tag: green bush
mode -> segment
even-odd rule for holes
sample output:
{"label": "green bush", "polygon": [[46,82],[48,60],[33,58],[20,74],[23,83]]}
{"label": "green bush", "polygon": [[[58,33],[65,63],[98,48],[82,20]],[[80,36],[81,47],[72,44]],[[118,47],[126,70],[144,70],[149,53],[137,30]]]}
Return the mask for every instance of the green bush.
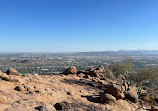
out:
{"label": "green bush", "polygon": [[131,84],[135,84],[137,86],[142,87],[148,85],[152,85],[153,90],[155,88],[158,86],[153,87],[155,86],[151,83],[157,80],[158,80],[158,67],[146,68],[137,69],[137,70],[133,67],[133,63],[131,58],[127,57],[125,57],[123,61],[119,63],[114,63],[109,65],[108,68],[109,72],[111,71],[108,76],[113,76],[111,77],[116,79],[119,75],[124,75],[127,80],[131,82]]}
{"label": "green bush", "polygon": [[120,63],[115,63],[111,64],[108,66],[109,70],[111,70],[114,76],[117,77],[120,75],[124,75],[126,78],[127,79],[131,78],[129,79],[134,78],[134,71],[135,73],[133,66],[132,59],[131,59],[127,57]]}
{"label": "green bush", "polygon": [[151,68],[146,68],[140,69],[137,73],[136,81],[138,85],[144,85],[149,84],[157,80],[158,80],[158,67],[153,67]]}

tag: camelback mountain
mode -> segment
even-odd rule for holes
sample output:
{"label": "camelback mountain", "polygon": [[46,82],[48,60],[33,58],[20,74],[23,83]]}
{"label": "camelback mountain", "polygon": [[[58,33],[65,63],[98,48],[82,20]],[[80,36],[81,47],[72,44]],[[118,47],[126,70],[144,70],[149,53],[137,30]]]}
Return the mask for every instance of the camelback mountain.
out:
{"label": "camelback mountain", "polygon": [[58,110],[65,111],[158,111],[157,103],[158,101],[158,97],[153,97],[155,98],[151,100],[144,99],[145,95],[149,92],[147,88],[141,88],[136,87],[129,82],[123,75],[118,76],[118,78],[114,80],[106,77],[106,69],[102,66],[95,68],[90,68],[87,70],[76,71],[78,70],[74,66],[70,66],[69,68],[65,70],[62,74],[54,75],[23,74],[20,74],[17,70],[12,68],[8,69],[6,73],[0,72],[0,111],[54,111]]}

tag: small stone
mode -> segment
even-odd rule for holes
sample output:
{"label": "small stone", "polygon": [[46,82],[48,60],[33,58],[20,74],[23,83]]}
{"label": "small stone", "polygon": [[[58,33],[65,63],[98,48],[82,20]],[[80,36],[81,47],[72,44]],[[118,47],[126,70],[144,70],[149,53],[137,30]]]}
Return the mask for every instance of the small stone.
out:
{"label": "small stone", "polygon": [[72,95],[71,92],[67,92],[67,95]]}
{"label": "small stone", "polygon": [[14,90],[21,91],[25,91],[25,89],[21,84],[20,86],[16,86]]}

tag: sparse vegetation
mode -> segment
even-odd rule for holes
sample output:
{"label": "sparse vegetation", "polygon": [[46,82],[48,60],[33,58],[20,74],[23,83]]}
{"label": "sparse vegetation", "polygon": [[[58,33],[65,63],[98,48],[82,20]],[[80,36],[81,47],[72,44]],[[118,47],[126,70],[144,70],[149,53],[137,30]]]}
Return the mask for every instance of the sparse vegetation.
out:
{"label": "sparse vegetation", "polygon": [[133,67],[132,60],[132,59],[128,57],[124,57],[126,58],[120,63],[114,63],[109,65],[108,68],[110,70],[111,70],[114,76],[117,77],[120,75],[124,75],[127,79],[129,79],[133,78],[135,72]]}
{"label": "sparse vegetation", "polygon": [[132,83],[137,85],[138,86],[148,85],[151,84],[153,88],[155,88],[153,82],[157,80],[158,80],[158,67],[147,68],[145,67],[146,68],[136,69],[134,68],[133,65],[132,59],[128,57],[125,57],[123,61],[119,63],[110,64],[107,68],[109,71],[110,72],[111,70],[112,74],[109,75],[116,77],[115,78],[119,76],[120,75],[124,75],[128,81],[132,82]]}

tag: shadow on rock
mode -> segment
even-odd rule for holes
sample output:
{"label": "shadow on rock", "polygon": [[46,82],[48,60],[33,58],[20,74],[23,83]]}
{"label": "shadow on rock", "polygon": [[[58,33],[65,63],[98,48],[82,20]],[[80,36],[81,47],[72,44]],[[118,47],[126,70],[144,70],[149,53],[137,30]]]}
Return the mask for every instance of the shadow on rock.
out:
{"label": "shadow on rock", "polygon": [[67,84],[75,84],[84,86],[88,86],[99,89],[105,90],[107,88],[106,85],[105,85],[100,82],[90,81],[84,80],[86,79],[74,80],[65,79],[61,82],[63,82]]}
{"label": "shadow on rock", "polygon": [[56,103],[54,106],[56,110],[65,111],[71,110],[74,111],[80,111],[81,108],[83,111],[106,111],[106,109],[104,108],[92,105],[86,105],[82,103],[74,102],[76,103],[70,103],[66,101],[62,101],[64,102]]}
{"label": "shadow on rock", "polygon": [[100,103],[100,96],[98,95],[91,95],[93,96],[85,95],[81,95],[81,97],[85,98],[83,97],[87,98],[88,101],[96,103]]}

